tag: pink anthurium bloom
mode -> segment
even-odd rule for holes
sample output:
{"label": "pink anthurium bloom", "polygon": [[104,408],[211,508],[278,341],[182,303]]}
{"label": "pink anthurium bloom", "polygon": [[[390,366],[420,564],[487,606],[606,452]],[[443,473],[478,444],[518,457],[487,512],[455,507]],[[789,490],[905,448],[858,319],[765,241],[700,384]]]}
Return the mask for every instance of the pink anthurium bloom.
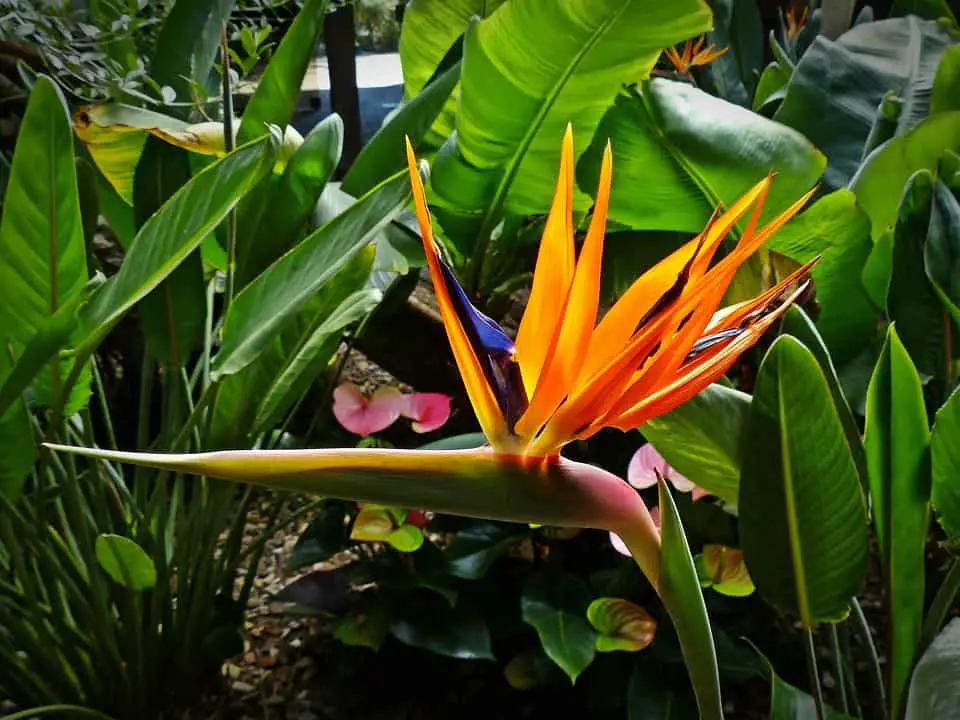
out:
{"label": "pink anthurium bloom", "polygon": [[411,428],[418,433],[427,433],[441,428],[449,419],[451,412],[451,396],[440,393],[413,393],[404,397],[406,401],[401,414],[413,421]]}
{"label": "pink anthurium bloom", "polygon": [[639,489],[646,489],[656,485],[658,474],[673,485],[678,492],[690,492],[694,501],[698,500],[710,494],[682,475],[663,458],[651,443],[646,443],[635,452],[628,464],[627,479],[630,484]]}
{"label": "pink anthurium bloom", "polygon": [[399,418],[406,405],[406,399],[396,388],[384,386],[377,389],[370,398],[366,397],[356,385],[350,382],[343,382],[333,392],[333,413],[340,424],[349,431],[365,437],[388,428]]}

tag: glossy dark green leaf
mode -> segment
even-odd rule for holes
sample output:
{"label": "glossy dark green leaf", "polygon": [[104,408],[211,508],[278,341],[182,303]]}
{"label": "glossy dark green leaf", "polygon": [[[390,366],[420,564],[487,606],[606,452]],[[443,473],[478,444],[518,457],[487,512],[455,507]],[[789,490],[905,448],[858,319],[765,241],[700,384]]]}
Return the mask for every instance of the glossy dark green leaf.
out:
{"label": "glossy dark green leaf", "polygon": [[341,501],[333,500],[325,502],[323,507],[301,534],[287,559],[286,567],[288,572],[293,572],[306,566],[329,559],[333,555],[345,548],[348,538],[347,519],[349,515],[349,504]]}
{"label": "glossy dark green leaf", "polygon": [[822,719],[818,714],[814,697],[788,683],[778,676],[773,667],[766,658],[758,652],[768,671],[771,687],[769,720],[852,720],[848,715],[838,712],[828,705],[824,707],[824,711]]}
{"label": "glossy dark green leaf", "polygon": [[783,332],[797,338],[815,357],[827,381],[834,404],[839,416],[849,448],[858,472],[862,487],[867,488],[867,474],[866,458],[859,427],[843,391],[840,380],[826,346],[809,316],[798,306],[794,306],[784,315]]}
{"label": "glossy dark green leaf", "polygon": [[486,437],[481,433],[467,433],[440,439],[426,444],[419,449],[440,450],[452,450],[471,449],[480,447],[486,444]]}
{"label": "glossy dark green leaf", "polygon": [[97,537],[95,544],[95,552],[97,560],[103,570],[110,576],[113,581],[129,589],[138,591],[149,590],[156,584],[157,576],[153,560],[137,543],[127,537],[111,534],[102,534]]}
{"label": "glossy dark green leaf", "polygon": [[925,19],[934,20],[941,18],[946,18],[955,19],[947,0],[894,0],[891,10],[891,16],[903,16],[913,14]]}
{"label": "glossy dark green leaf", "polygon": [[546,653],[568,676],[573,683],[594,659],[595,651],[594,646],[596,634],[586,619],[586,611],[591,599],[586,583],[575,575],[552,572],[543,572],[533,577],[525,584],[521,599],[521,609],[524,621],[536,630]]}
{"label": "glossy dark green leaf", "polygon": [[905,720],[926,720],[930,718],[948,718],[960,704],[960,619],[954,619],[943,629],[923,655],[916,667],[910,686],[905,716]]}
{"label": "glossy dark green leaf", "polygon": [[244,194],[256,184],[272,167],[278,143],[272,139],[264,139],[238,149],[196,175],[144,224],[131,245],[120,271],[94,294],[81,316],[85,337],[78,351],[80,355],[89,354],[126,311],[160,284],[223,220]]}
{"label": "glossy dark green leaf", "polygon": [[[571,122],[581,143],[593,136],[601,116],[626,81],[647,78],[664,48],[710,28],[710,12],[703,0],[676,0],[668,6],[657,0],[573,0],[560,4],[546,0],[502,4],[491,17],[475,22],[466,28],[456,133],[435,159],[431,184],[439,204],[453,208],[472,230],[452,239],[463,254],[471,254],[478,243],[485,243],[504,212],[519,214],[543,213],[550,207],[555,183],[544,179],[556,177],[561,140],[566,126]],[[575,191],[574,204],[584,210],[591,204],[588,197]]]}
{"label": "glossy dark green leaf", "polygon": [[496,560],[519,542],[528,533],[524,527],[510,524],[476,521],[456,533],[444,551],[448,572],[455,576],[467,579],[478,579],[483,577]]}
{"label": "glossy dark green leaf", "polygon": [[437,595],[424,594],[404,606],[390,624],[390,632],[398,639],[408,645],[444,656],[465,659],[494,659],[489,628],[481,615],[462,602],[452,607]]}
{"label": "glossy dark green leaf", "polygon": [[720,720],[724,717],[720,688],[717,656],[710,624],[696,568],[673,497],[666,481],[661,478],[658,482],[662,549],[659,593],[669,612],[682,648],[684,662],[697,699],[697,705],[701,720]]}
{"label": "glossy dark green leaf", "polygon": [[763,29],[760,22],[760,14],[755,0],[709,0],[710,8],[713,12],[713,30],[707,36],[709,41],[719,48],[727,48],[727,52],[709,64],[710,77],[719,96],[733,103],[748,107],[757,81],[756,73],[763,62]]}
{"label": "glossy dark green leaf", "polygon": [[[763,112],[768,103],[772,106],[775,101],[782,100],[791,77],[792,69],[786,68],[775,61],[764,68],[758,81],[751,108],[756,112]],[[769,111],[763,113],[769,115]]]}
{"label": "glossy dark green leaf", "polygon": [[888,90],[905,100],[898,124],[899,133],[910,129],[927,116],[934,71],[945,48],[953,42],[949,32],[935,22],[922,20],[914,16],[863,23],[853,28],[834,41],[820,35],[804,54],[792,75],[784,100],[773,118],[800,131],[828,156],[829,164],[823,178],[825,186],[830,190],[845,186],[856,172],[881,99]]}
{"label": "glossy dark green leaf", "polygon": [[764,204],[762,218],[767,219],[782,211],[817,180],[827,160],[799,132],[708,94],[685,83],[657,78],[637,89],[621,93],[602,118],[592,142],[577,167],[577,181],[583,192],[596,193],[602,153],[609,138],[615,154],[609,216],[634,228],[699,232],[720,203],[729,206],[773,169],[778,173]]}
{"label": "glossy dark green leaf", "polygon": [[898,205],[895,199],[900,197],[910,177],[920,170],[927,170],[933,174],[946,150],[960,151],[960,111],[949,111],[930,117],[905,134],[896,137],[872,153],[851,181],[850,187],[856,195],[862,209],[871,217],[872,235],[875,243],[885,233],[894,228],[898,214]]}
{"label": "glossy dark green leaf", "polygon": [[960,435],[960,390],[954,390],[947,402],[938,410],[930,439],[932,472],[932,498],[939,522],[950,538],[960,538],[960,458],[960,443],[956,442]]}
{"label": "glossy dark green leaf", "polygon": [[279,177],[271,176],[264,180],[259,187],[245,198],[238,211],[237,266],[237,283],[239,288],[246,285],[301,239],[316,206],[341,158],[343,139],[343,123],[338,114],[331,114],[316,125],[290,159]]}
{"label": "glossy dark green leaf", "polygon": [[216,75],[213,71],[214,62],[218,57],[224,23],[228,21],[236,0],[177,0],[168,14],[160,31],[150,69],[151,78],[160,85],[174,88],[177,102],[185,103],[191,100],[191,80],[210,92],[216,89]]}
{"label": "glossy dark green leaf", "polygon": [[238,145],[250,141],[266,132],[267,123],[284,128],[291,123],[303,79],[315,51],[323,27],[329,0],[306,0],[293,23],[287,31],[257,83],[257,88],[244,110],[237,138]]}
{"label": "glossy dark green leaf", "polygon": [[813,354],[792,336],[781,336],[774,342],[760,366],[742,445],[750,450],[743,455],[739,500],[741,538],[749,572],[761,594],[781,611],[796,615],[807,628],[820,621],[839,621],[847,615],[850,599],[861,589],[867,570],[866,512],[859,479],[826,379]]}
{"label": "glossy dark green leaf", "polygon": [[865,436],[873,519],[890,610],[890,686],[888,697],[892,711],[899,712],[917,649],[923,621],[925,578],[925,547],[928,530],[931,486],[930,474],[929,433],[920,378],[895,328],[892,324],[868,389]]}
{"label": "glossy dark green leaf", "polygon": [[458,62],[439,76],[418,94],[402,106],[363,148],[352,164],[342,182],[341,189],[354,196],[360,196],[394,173],[406,167],[406,159],[404,138],[408,136],[415,149],[421,145],[421,141],[445,106],[460,77],[461,63]]}
{"label": "glossy dark green leaf", "polygon": [[[0,351],[15,359],[20,356],[35,334],[44,328],[60,307],[68,305],[82,295],[88,278],[73,145],[73,133],[64,97],[51,79],[41,74],[34,84],[16,143],[0,224],[0,284],[3,300],[0,304]],[[33,401],[42,406],[53,406],[61,392],[61,386],[70,370],[70,364],[55,356],[32,381]],[[85,405],[89,394],[90,373],[85,368],[65,402],[64,414],[70,416]],[[75,332],[64,347],[76,346],[78,338]]]}
{"label": "glossy dark green leaf", "polygon": [[409,197],[410,185],[407,173],[403,172],[384,182],[331,221],[320,228],[272,265],[239,293],[231,304],[224,325],[222,346],[215,360],[214,377],[223,377],[237,372],[254,361],[276,335],[280,327],[291,317],[341,268],[379,233],[405,206]]}
{"label": "glossy dark green leaf", "polygon": [[741,447],[743,428],[750,402],[750,396],[739,391],[715,383],[692,399],[669,412],[647,422],[640,430],[672,467],[704,489],[736,505],[740,480]]}
{"label": "glossy dark green leaf", "polygon": [[[947,380],[947,333],[946,310],[927,274],[925,263],[925,246],[932,228],[931,217],[936,180],[929,172],[919,171],[908,182],[901,201],[892,250],[890,283],[887,291],[886,308],[889,319],[897,324],[897,333],[918,371],[928,377],[928,393],[938,402],[943,398]],[[941,232],[947,228],[938,227]]]}
{"label": "glossy dark green leaf", "polygon": [[[155,357],[164,364],[178,366],[187,361],[191,352],[199,343],[204,329],[206,300],[202,263],[199,253],[194,252],[183,261],[163,282],[139,303],[139,315],[148,347]],[[192,177],[187,151],[171,145],[156,137],[147,137],[134,177],[134,218],[138,229]]]}
{"label": "glossy dark green leaf", "polygon": [[817,328],[837,364],[842,365],[854,358],[873,335],[877,323],[876,312],[860,279],[872,248],[869,217],[858,207],[854,194],[845,188],[821,198],[774,235],[766,247],[801,263],[808,262],[818,255],[822,258],[812,272],[820,311],[816,321]]}
{"label": "glossy dark green leaf", "polygon": [[923,250],[926,275],[945,307],[952,317],[956,327],[960,327],[960,204],[943,181],[938,180],[934,183],[932,203],[930,210],[930,221]]}

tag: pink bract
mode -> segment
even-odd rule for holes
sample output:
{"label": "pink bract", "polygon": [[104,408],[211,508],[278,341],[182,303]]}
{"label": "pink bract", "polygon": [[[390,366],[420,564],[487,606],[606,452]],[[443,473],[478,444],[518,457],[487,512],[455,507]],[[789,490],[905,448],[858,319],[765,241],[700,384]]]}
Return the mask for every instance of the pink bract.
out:
{"label": "pink bract", "polygon": [[406,396],[406,407],[402,410],[402,414],[413,421],[412,428],[416,433],[427,433],[438,429],[446,423],[451,413],[451,397],[441,393],[416,393]]}
{"label": "pink bract", "polygon": [[339,385],[334,391],[333,412],[339,423],[347,430],[358,435],[367,436],[385,429],[394,423],[400,416],[406,404],[406,398],[394,387],[382,387],[377,389],[370,398],[366,397],[354,383],[346,382]]}

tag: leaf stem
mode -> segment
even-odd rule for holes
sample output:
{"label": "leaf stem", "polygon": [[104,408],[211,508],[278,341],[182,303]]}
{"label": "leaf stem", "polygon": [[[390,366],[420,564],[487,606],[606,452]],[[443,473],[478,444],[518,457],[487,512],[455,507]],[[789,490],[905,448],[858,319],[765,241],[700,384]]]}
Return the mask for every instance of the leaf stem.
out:
{"label": "leaf stem", "polygon": [[[234,110],[230,74],[230,64],[227,29],[224,22],[221,37],[222,77],[222,97],[224,140],[224,147],[226,154],[232,152],[234,148],[234,140],[233,117]],[[232,209],[229,214],[227,221],[227,276],[224,309],[225,313],[234,296],[237,233],[236,210]]]}
{"label": "leaf stem", "polygon": [[812,628],[806,627],[804,634],[805,640],[804,647],[810,683],[810,687],[814,698],[817,720],[824,720],[824,703],[823,694],[816,657],[816,652]]}
{"label": "leaf stem", "polygon": [[841,651],[837,626],[834,624],[830,624],[830,635],[831,649],[840,703],[843,712],[849,715],[849,704],[847,694],[844,663],[844,657]]}
{"label": "leaf stem", "polygon": [[871,677],[878,716],[886,716],[886,702],[882,672],[880,665],[878,653],[868,623],[857,598],[852,598],[851,603],[854,618],[863,641],[869,652],[871,659]]}

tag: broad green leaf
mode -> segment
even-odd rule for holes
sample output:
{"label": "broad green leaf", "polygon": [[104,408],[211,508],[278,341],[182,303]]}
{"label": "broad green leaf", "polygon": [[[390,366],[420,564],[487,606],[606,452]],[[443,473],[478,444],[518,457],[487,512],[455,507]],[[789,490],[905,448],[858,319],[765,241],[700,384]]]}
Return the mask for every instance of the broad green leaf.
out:
{"label": "broad green leaf", "polygon": [[893,199],[900,196],[910,177],[920,170],[936,171],[939,160],[946,150],[960,151],[960,111],[949,111],[930,117],[905,134],[897,137],[880,147],[869,156],[850,183],[850,187],[856,194],[862,208],[871,218],[874,243],[886,232],[894,227],[898,213],[898,205]]}
{"label": "broad green leaf", "polygon": [[845,188],[821,198],[774,235],[766,246],[802,264],[819,255],[821,259],[812,272],[820,311],[816,321],[817,329],[838,365],[844,365],[858,354],[873,335],[877,322],[876,313],[869,297],[859,279],[872,249],[869,218],[858,206],[854,194]]}
{"label": "broad green leaf", "polygon": [[268,123],[284,128],[291,122],[304,76],[313,57],[323,28],[329,0],[306,0],[293,23],[287,31],[257,83],[257,88],[244,110],[242,123],[237,138],[238,144],[244,144],[266,132]]}
{"label": "broad green leaf", "polygon": [[785,95],[785,90],[790,80],[792,72],[791,68],[785,68],[775,61],[765,67],[759,79],[751,107],[756,112],[761,112],[768,103],[772,104],[778,100],[782,100]]}
{"label": "broad green leaf", "polygon": [[130,247],[120,271],[94,294],[81,316],[85,337],[78,350],[79,357],[90,354],[118,320],[137,302],[159,285],[226,217],[242,196],[270,170],[276,153],[276,141],[270,137],[244,146],[211,165],[195,176],[172,197],[143,225]]}
{"label": "broad green leaf", "polygon": [[765,657],[757,651],[768,670],[771,688],[769,720],[853,720],[848,716],[835,710],[827,704],[824,708],[824,713],[822,718],[818,716],[815,699],[809,694],[788,683],[778,676],[773,667]]}
{"label": "broad green leaf", "polygon": [[[161,363],[178,367],[189,359],[190,354],[200,342],[205,322],[205,287],[201,257],[194,252],[139,304],[139,313],[148,348]],[[142,227],[151,216],[184,185],[191,179],[190,166],[186,151],[168,144],[155,137],[150,137],[145,144],[136,170],[134,182],[134,214],[137,227]]]}
{"label": "broad green leaf", "polygon": [[750,574],[760,593],[782,612],[794,613],[807,628],[821,621],[837,622],[847,615],[850,598],[856,595],[864,581],[867,568],[866,513],[859,479],[826,378],[812,353],[791,336],[785,335],[776,340],[761,363],[747,419],[742,446],[751,450],[743,455],[739,500],[741,542]]}
{"label": "broad green leaf", "polygon": [[137,543],[126,537],[113,534],[102,534],[97,537],[95,544],[95,552],[97,560],[103,570],[110,576],[113,581],[131,590],[140,591],[152,589],[156,585],[157,575],[153,560]]}
{"label": "broad green leaf", "polygon": [[930,718],[948,718],[960,704],[960,619],[953,619],[940,633],[923,655],[916,667],[910,685],[905,717],[906,720],[926,720]]}
{"label": "broad green leaf", "polygon": [[167,16],[159,35],[150,71],[152,79],[159,84],[171,87],[176,93],[176,100],[182,103],[191,101],[191,80],[211,92],[216,86],[216,75],[213,71],[214,62],[217,58],[224,25],[229,19],[236,0],[177,0]]}
{"label": "broad green leaf", "polygon": [[934,22],[908,17],[864,23],[853,28],[834,41],[820,35],[804,54],[792,75],[784,100],[774,116],[776,120],[800,131],[830,159],[823,178],[825,187],[830,190],[845,186],[857,171],[864,147],[883,95],[890,90],[904,100],[898,124],[898,134],[912,128],[927,116],[934,72],[944,49],[954,41],[948,30]]}
{"label": "broad green leaf", "polygon": [[658,483],[661,518],[661,565],[658,591],[673,622],[683,653],[683,657],[694,691],[701,720],[721,720],[724,716],[720,691],[717,656],[710,624],[694,562],[676,506],[666,481],[661,478]]}
{"label": "broad green leaf", "polygon": [[634,228],[700,232],[718,205],[731,205],[745,192],[773,171],[778,173],[765,202],[762,218],[769,219],[786,208],[817,180],[827,160],[798,132],[683,83],[659,78],[619,95],[601,120],[593,140],[577,167],[580,188],[592,194],[596,192],[603,149],[609,138],[615,151],[609,216]]}
{"label": "broad green leaf", "polygon": [[347,520],[349,513],[348,504],[341,501],[326,501],[320,511],[298,538],[296,544],[287,559],[286,568],[288,572],[293,572],[309,565],[323,561],[345,548],[348,539]]}
{"label": "broad green leaf", "polygon": [[859,427],[842,388],[840,380],[826,346],[809,317],[800,307],[795,305],[784,315],[783,332],[797,338],[815,357],[827,381],[834,404],[837,411],[863,488],[867,488],[867,474],[866,459]]}
{"label": "broad green leaf", "polygon": [[931,114],[956,110],[960,110],[960,44],[947,48],[940,60],[935,76],[930,102],[930,110]]}
{"label": "broad green leaf", "polygon": [[301,239],[316,205],[340,160],[343,146],[343,123],[338,114],[331,114],[315,126],[292,156],[281,175],[267,177],[258,188],[245,197],[238,211],[237,266],[237,285],[242,288],[291,248]]}
{"label": "broad green leaf", "polygon": [[733,597],[744,597],[754,593],[755,587],[746,567],[742,551],[738,549],[716,544],[705,544],[703,548],[703,552],[695,557],[695,562],[702,587],[711,588],[721,594]]}
{"label": "broad green leaf", "polygon": [[[399,43],[399,53],[404,83],[404,101],[409,102],[422,92],[454,44],[462,40],[463,34],[472,18],[490,16],[505,0],[410,0],[404,14]],[[454,129],[459,92],[455,90],[425,138],[431,145],[439,145]]]}
{"label": "broad green leaf", "polygon": [[369,246],[362,249],[330,278],[294,313],[277,328],[252,362],[222,380],[217,397],[208,442],[217,447],[248,446],[258,432],[267,430],[281,420],[294,403],[324,371],[336,352],[345,328],[363,317],[377,300],[378,292],[362,290],[369,277],[375,250]]}
{"label": "broad green leaf", "polygon": [[484,522],[476,522],[455,533],[449,544],[443,551],[449,573],[457,577],[473,580],[482,578],[497,559],[518,543],[528,533],[524,527],[500,523]]}
{"label": "broad green leaf", "polygon": [[237,372],[255,360],[288,318],[292,317],[324,284],[358,252],[373,240],[404,207],[409,198],[410,182],[404,171],[387,180],[334,219],[320,228],[272,265],[239,293],[231,304],[225,320],[222,345],[215,362],[214,377],[221,378]]}
{"label": "broad green leaf", "polygon": [[635,652],[644,649],[653,642],[657,625],[653,617],[642,607],[626,599],[605,597],[593,600],[587,608],[587,619],[597,633],[595,647],[598,652],[624,651]]}
{"label": "broad green leaf", "polygon": [[712,384],[700,394],[669,412],[648,421],[640,430],[672,467],[704,489],[732,504],[736,504],[740,479],[741,445],[744,424],[750,402],[750,395],[718,384]]}
{"label": "broad green leaf", "polygon": [[956,326],[960,326],[960,205],[943,181],[937,180],[934,185],[932,203],[930,210],[930,222],[923,247],[924,265],[927,277],[953,319]]}
{"label": "broad green leaf", "polygon": [[929,432],[920,379],[895,328],[892,324],[868,389],[865,437],[873,520],[890,611],[890,687],[888,698],[892,712],[899,712],[917,649],[923,622],[925,580],[925,548],[928,529],[931,485],[930,477]]}
{"label": "broad green leaf", "polygon": [[481,433],[467,433],[440,439],[426,444],[420,447],[421,450],[459,450],[479,448],[486,444],[486,437]]}
{"label": "broad green leaf", "polygon": [[960,475],[960,443],[956,442],[960,435],[960,389],[954,391],[945,404],[938,410],[930,439],[932,474],[932,499],[940,524],[951,539],[960,538],[960,484],[957,480]]}
{"label": "broad green leaf", "polygon": [[[431,183],[437,203],[453,208],[460,223],[453,244],[466,255],[485,243],[504,211],[519,214],[543,213],[549,208],[553,194],[561,140],[566,126],[571,123],[582,143],[592,136],[605,110],[624,84],[648,77],[663,48],[710,28],[710,11],[702,0],[677,0],[668,6],[657,0],[572,0],[559,5],[552,0],[529,0],[502,4],[492,15],[473,23],[466,29],[456,132],[436,158]],[[585,210],[590,204],[587,197],[575,192],[575,205]]]}
{"label": "broad green leaf", "polygon": [[555,572],[545,572],[534,576],[525,584],[521,598],[522,619],[536,630],[545,652],[567,675],[572,684],[594,659],[596,635],[585,617],[590,598],[588,589],[584,581],[577,576]]}
{"label": "broad green leaf", "polygon": [[464,603],[452,607],[436,595],[426,595],[408,604],[390,624],[390,632],[398,639],[408,645],[442,655],[455,658],[493,660],[490,632],[482,616]]}
{"label": "broad green leaf", "polygon": [[934,20],[941,18],[946,18],[955,19],[947,0],[894,0],[891,10],[891,16],[903,16],[913,14],[925,19]]}
{"label": "broad green leaf", "polygon": [[423,138],[444,107],[460,78],[461,63],[458,62],[439,76],[418,94],[403,105],[363,148],[352,164],[342,182],[341,189],[354,196],[360,196],[394,173],[406,167],[406,159],[404,138],[408,137],[415,149],[420,147]]}
{"label": "broad green leaf", "polygon": [[[83,294],[88,277],[71,128],[66,103],[59,89],[48,77],[40,75],[34,84],[16,143],[0,224],[0,287],[4,296],[0,308],[0,351],[13,361],[21,355],[36,333],[42,330],[62,306],[69,305]],[[38,405],[51,406],[56,403],[71,366],[55,355],[32,381],[33,399]],[[85,366],[63,406],[64,416],[70,416],[86,404],[89,393],[90,371]],[[75,346],[78,334],[74,333],[63,347]]]}
{"label": "broad green leaf", "polygon": [[[925,263],[925,246],[929,241],[935,185],[939,182],[927,171],[919,171],[909,180],[902,197],[895,231],[891,260],[891,274],[886,300],[886,308],[889,319],[897,324],[899,337],[918,371],[929,378],[928,388],[931,396],[938,402],[942,399],[946,389],[948,328],[946,310],[927,274]],[[934,231],[941,231],[946,228],[939,227]]]}

